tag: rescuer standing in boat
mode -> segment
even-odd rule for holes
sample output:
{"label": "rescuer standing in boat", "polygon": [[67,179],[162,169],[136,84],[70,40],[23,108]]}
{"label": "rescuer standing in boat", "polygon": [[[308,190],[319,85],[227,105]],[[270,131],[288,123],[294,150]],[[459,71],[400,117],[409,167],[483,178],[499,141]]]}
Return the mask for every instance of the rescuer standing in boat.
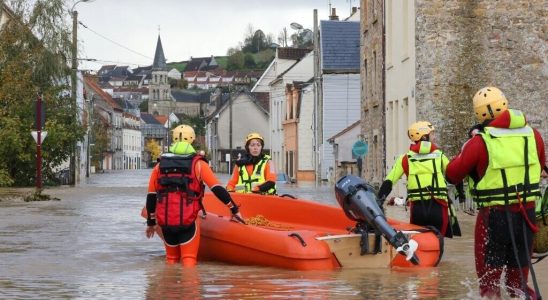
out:
{"label": "rescuer standing in boat", "polygon": [[227,190],[243,193],[251,193],[276,194],[276,172],[275,167],[271,160],[270,156],[262,153],[264,146],[264,139],[259,133],[251,133],[247,135],[245,143],[246,154],[240,159],[236,161],[232,176],[227,185]]}
{"label": "rescuer standing in boat", "polygon": [[467,176],[471,177],[472,195],[479,210],[476,221],[475,234],[475,248],[476,272],[479,279],[480,293],[482,297],[501,297],[499,281],[504,270],[506,288],[511,297],[519,296],[523,291],[528,298],[534,299],[538,296],[527,284],[531,260],[533,234],[537,229],[535,222],[535,203],[540,197],[539,184],[542,170],[546,165],[544,142],[539,132],[528,125],[523,112],[508,108],[508,102],[502,91],[495,87],[486,87],[479,90],[473,97],[473,105],[476,118],[481,124],[472,131],[475,135],[464,144],[460,152],[447,166],[447,177],[450,182],[458,182]]}
{"label": "rescuer standing in boat", "polygon": [[147,238],[153,237],[157,225],[161,226],[166,252],[166,262],[171,263],[176,263],[180,261],[186,267],[196,266],[200,237],[199,222],[197,218],[199,211],[203,210],[202,201],[206,183],[220,201],[227,205],[236,220],[244,222],[236,204],[232,201],[231,197],[215,176],[204,157],[196,153],[192,145],[195,138],[195,131],[189,125],[180,125],[173,130],[173,143],[169,149],[170,153],[162,155],[159,163],[154,167],[150,177],[146,202],[147,218],[147,225],[146,234]]}
{"label": "rescuer standing in boat", "polygon": [[[460,236],[460,229],[455,217],[449,220],[449,211],[447,187],[444,176],[449,159],[444,154],[434,143],[434,128],[430,122],[420,121],[411,125],[408,130],[408,135],[413,144],[410,145],[409,151],[398,158],[380,188],[378,198],[381,206],[391,191],[393,184],[399,180],[404,173],[407,177],[407,196],[410,203],[410,223],[423,226],[434,226],[442,236],[449,237],[456,235]],[[459,201],[464,201],[465,197],[461,184],[458,188]]]}

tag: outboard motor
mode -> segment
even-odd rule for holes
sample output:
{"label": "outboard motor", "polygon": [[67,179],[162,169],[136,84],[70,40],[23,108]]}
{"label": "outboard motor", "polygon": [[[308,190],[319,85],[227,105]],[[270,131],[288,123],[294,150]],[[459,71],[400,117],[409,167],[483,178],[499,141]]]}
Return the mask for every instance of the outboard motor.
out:
{"label": "outboard motor", "polygon": [[[367,235],[370,230],[374,230],[378,237],[380,232],[393,247],[409,261],[416,265],[420,262],[415,254],[418,244],[415,240],[409,240],[401,231],[397,231],[389,225],[384,214],[377,201],[373,187],[360,178],[352,175],[347,175],[340,179],[335,186],[335,190],[336,198],[346,215],[352,220],[357,221],[356,232],[362,234],[362,255],[365,253],[363,246],[368,247],[369,242]],[[376,252],[380,251],[380,239],[376,244]]]}

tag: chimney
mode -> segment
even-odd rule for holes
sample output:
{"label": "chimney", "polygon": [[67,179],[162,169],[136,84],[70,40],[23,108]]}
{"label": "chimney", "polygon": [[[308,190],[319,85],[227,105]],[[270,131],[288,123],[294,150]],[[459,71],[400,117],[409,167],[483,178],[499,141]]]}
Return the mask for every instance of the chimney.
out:
{"label": "chimney", "polygon": [[331,11],[331,15],[329,16],[329,20],[339,20],[339,18],[336,14],[336,8],[332,8]]}
{"label": "chimney", "polygon": [[352,7],[352,14],[353,14],[357,13],[358,7]]}

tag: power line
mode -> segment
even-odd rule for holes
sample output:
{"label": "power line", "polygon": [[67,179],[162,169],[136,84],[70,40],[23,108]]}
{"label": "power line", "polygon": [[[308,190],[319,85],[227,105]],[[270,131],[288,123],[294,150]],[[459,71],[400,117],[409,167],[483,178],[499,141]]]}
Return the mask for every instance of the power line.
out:
{"label": "power line", "polygon": [[95,31],[84,24],[80,21],[78,21],[79,24],[93,33],[112,43],[131,52],[146,58],[152,60],[154,59],[131,49],[117,42],[112,40],[105,36]]}
{"label": "power line", "polygon": [[84,61],[92,62],[97,63],[110,63],[115,64],[137,66],[137,67],[142,66],[146,66],[151,64],[136,63],[116,61],[100,59],[90,58],[79,58],[79,60]]}

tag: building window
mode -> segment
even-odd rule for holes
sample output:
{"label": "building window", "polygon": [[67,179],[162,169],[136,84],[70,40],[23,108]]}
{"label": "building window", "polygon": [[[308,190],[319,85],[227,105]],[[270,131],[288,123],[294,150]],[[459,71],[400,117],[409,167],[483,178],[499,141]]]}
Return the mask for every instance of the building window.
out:
{"label": "building window", "polygon": [[376,89],[377,71],[377,64],[376,51],[373,51],[373,62],[372,77],[372,81],[371,79],[372,85],[372,97],[376,96],[377,92]]}
{"label": "building window", "polygon": [[369,94],[368,96],[369,89],[367,88],[371,85],[368,82],[368,77],[369,79],[368,72],[368,63],[367,59],[368,58],[364,59],[364,83],[362,89],[363,87],[364,102],[365,100],[364,107],[366,110],[368,107],[369,99]]}

